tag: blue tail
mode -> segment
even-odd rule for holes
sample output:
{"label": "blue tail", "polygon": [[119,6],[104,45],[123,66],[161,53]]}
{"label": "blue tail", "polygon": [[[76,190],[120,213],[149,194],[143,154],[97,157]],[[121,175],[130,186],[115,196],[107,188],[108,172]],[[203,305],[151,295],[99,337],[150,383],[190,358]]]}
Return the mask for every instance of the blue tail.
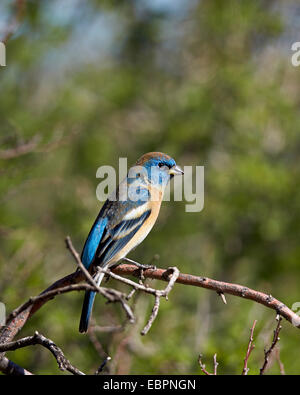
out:
{"label": "blue tail", "polygon": [[96,294],[96,292],[90,291],[86,291],[85,294],[83,305],[80,322],[79,327],[79,331],[82,333],[87,332],[90,318]]}
{"label": "blue tail", "polygon": [[[86,291],[85,294],[83,305],[80,322],[79,326],[79,330],[81,333],[86,332],[87,332],[90,318],[95,298],[96,294],[96,292],[92,291]],[[104,276],[104,273],[97,273],[94,278],[95,282],[99,287]]]}
{"label": "blue tail", "polygon": [[[85,267],[88,269],[92,263],[98,246],[102,237],[105,227],[107,223],[107,219],[101,218],[101,211],[95,222],[85,243],[83,251],[81,257],[81,259]],[[84,299],[80,322],[79,329],[80,332],[86,332],[88,328],[89,321],[91,314],[93,306],[96,293],[92,291],[86,291]],[[99,286],[103,276],[96,275],[95,280]]]}

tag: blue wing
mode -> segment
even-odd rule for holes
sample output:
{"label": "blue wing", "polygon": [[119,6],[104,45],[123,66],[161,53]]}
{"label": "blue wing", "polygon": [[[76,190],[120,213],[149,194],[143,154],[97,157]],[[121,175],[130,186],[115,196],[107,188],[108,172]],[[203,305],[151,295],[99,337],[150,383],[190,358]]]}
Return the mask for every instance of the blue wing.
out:
{"label": "blue wing", "polygon": [[104,232],[106,226],[108,221],[107,218],[105,218],[101,217],[101,211],[95,222],[89,234],[84,246],[81,257],[82,262],[84,266],[88,269],[93,261],[98,247]]}
{"label": "blue wing", "polygon": [[150,215],[151,210],[146,210],[138,217],[133,219],[127,220],[122,221],[112,228],[106,229],[103,235],[103,237],[98,247],[95,260],[95,265],[98,262],[103,266],[113,258],[132,238],[141,227]]}

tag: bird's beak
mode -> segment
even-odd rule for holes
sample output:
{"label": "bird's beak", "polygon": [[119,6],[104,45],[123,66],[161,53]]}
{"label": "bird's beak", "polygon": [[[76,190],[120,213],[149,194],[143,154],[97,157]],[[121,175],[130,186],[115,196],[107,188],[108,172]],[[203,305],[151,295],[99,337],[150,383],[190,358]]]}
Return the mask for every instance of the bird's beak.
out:
{"label": "bird's beak", "polygon": [[184,171],[178,166],[177,165],[173,166],[169,171],[169,174],[174,176],[177,175],[183,175],[184,173]]}

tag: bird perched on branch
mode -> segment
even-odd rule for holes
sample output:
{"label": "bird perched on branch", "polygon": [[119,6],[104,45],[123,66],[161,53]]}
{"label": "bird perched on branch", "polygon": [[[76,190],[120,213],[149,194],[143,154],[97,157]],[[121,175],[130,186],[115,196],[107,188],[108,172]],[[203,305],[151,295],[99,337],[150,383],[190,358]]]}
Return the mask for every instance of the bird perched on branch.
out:
{"label": "bird perched on branch", "polygon": [[[151,230],[158,216],[165,188],[171,178],[175,175],[182,175],[183,171],[170,156],[159,152],[151,152],[143,155],[129,171],[127,176],[120,184],[112,195],[107,199],[93,225],[84,246],[81,257],[83,265],[91,272],[97,267],[111,268],[127,256],[127,254],[144,240]],[[80,321],[79,332],[87,331],[96,292],[86,290]],[[95,272],[94,279],[99,286],[104,276],[101,272]],[[132,261],[138,266],[145,268],[144,266]]]}

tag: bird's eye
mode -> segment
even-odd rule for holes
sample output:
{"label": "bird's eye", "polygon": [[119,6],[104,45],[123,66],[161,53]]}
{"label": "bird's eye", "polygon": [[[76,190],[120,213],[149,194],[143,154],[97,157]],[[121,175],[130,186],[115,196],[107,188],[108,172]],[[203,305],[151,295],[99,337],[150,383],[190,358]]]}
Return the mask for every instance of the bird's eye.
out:
{"label": "bird's eye", "polygon": [[164,166],[164,164],[163,163],[159,163],[158,165],[160,168]]}

